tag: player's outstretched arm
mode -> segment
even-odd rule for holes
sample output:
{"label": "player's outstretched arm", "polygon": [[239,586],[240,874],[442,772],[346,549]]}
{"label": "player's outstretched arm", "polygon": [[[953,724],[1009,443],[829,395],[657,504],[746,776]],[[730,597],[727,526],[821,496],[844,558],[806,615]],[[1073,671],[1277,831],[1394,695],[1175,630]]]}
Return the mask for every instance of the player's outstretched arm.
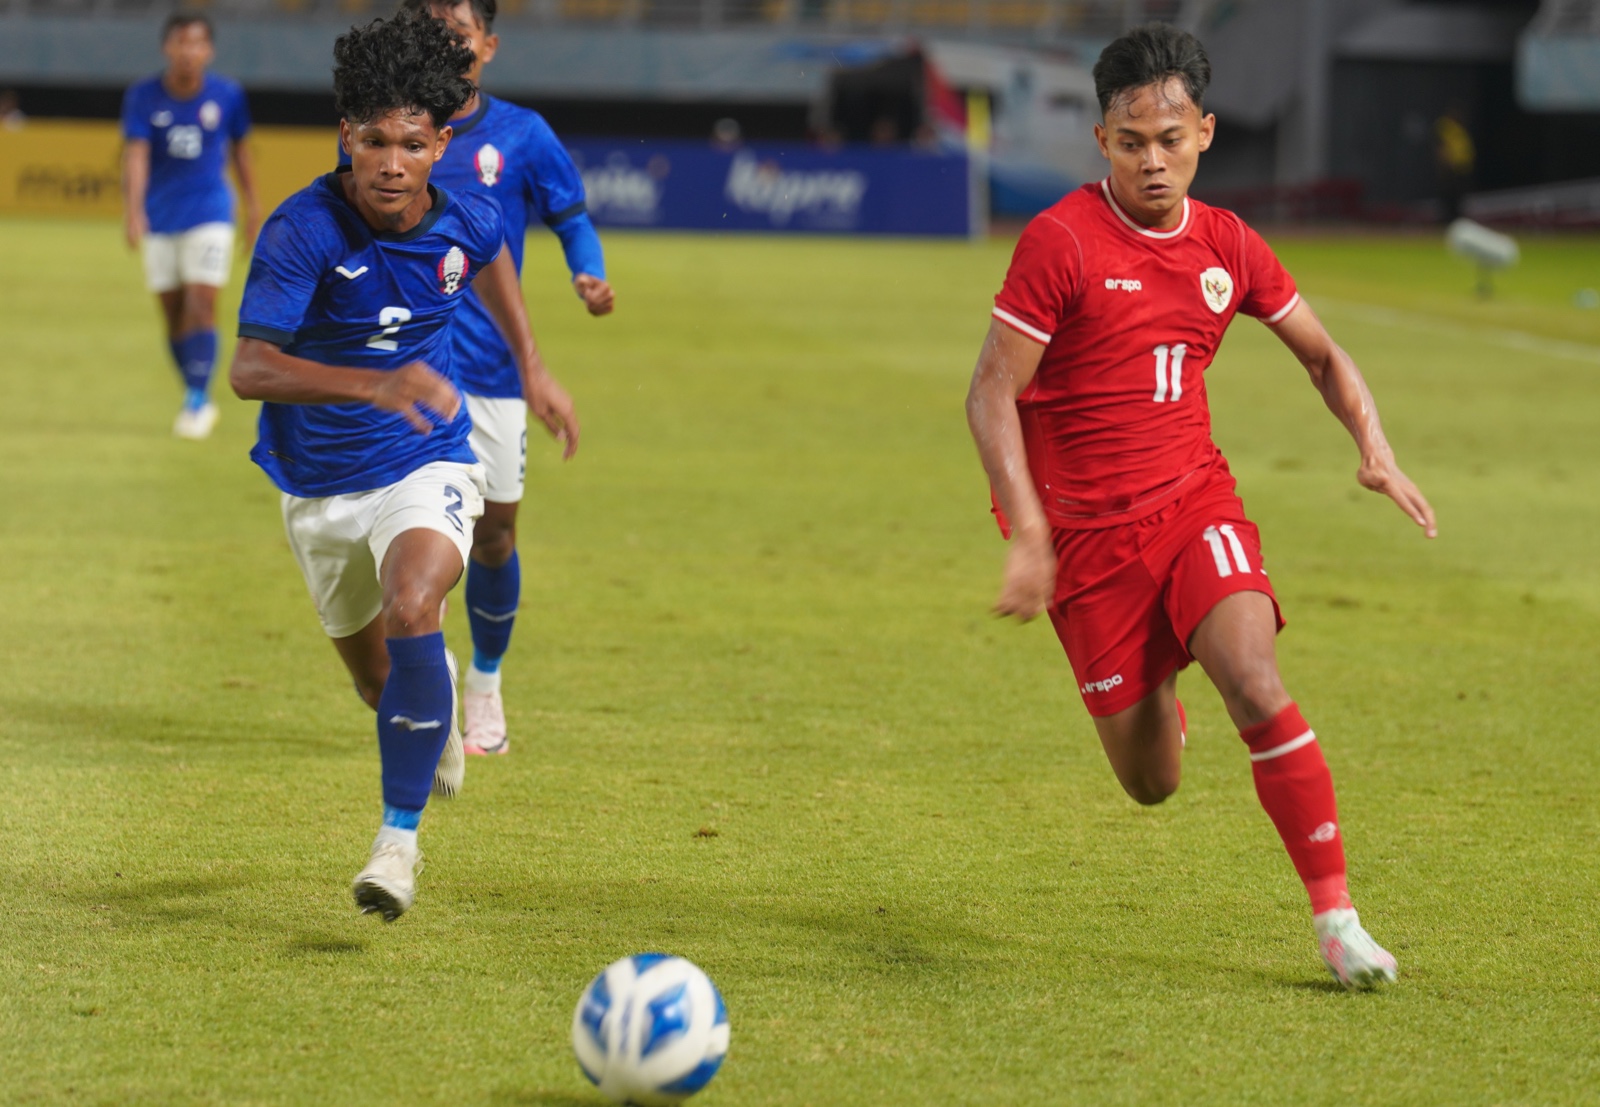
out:
{"label": "player's outstretched arm", "polygon": [[1388,496],[1433,539],[1438,531],[1433,510],[1420,490],[1399,468],[1384,434],[1375,401],[1359,369],[1347,353],[1335,343],[1315,313],[1302,299],[1289,315],[1271,328],[1303,365],[1330,410],[1348,430],[1360,450],[1361,464],[1356,478],[1363,487]]}
{"label": "player's outstretched arm", "polygon": [[549,372],[542,361],[527,317],[515,267],[508,249],[502,248],[495,261],[483,267],[473,281],[473,288],[494,320],[509,348],[517,359],[525,399],[529,408],[557,440],[564,443],[563,459],[570,459],[577,450],[580,430],[574,406],[568,394]]}
{"label": "player's outstretched arm", "polygon": [[241,138],[231,142],[230,157],[239,188],[243,215],[243,234],[240,248],[247,249],[253,244],[261,224],[261,211],[256,189],[252,153],[247,139]]}
{"label": "player's outstretched arm", "polygon": [[996,614],[1030,620],[1044,611],[1053,591],[1057,568],[1048,524],[1029,469],[1016,400],[1034,376],[1046,347],[993,318],[970,384],[966,405],[968,424],[998,504],[1012,526],[1012,545],[1008,554],[1002,589],[994,608]]}
{"label": "player's outstretched arm", "polygon": [[148,230],[145,208],[150,166],[150,143],[142,139],[127,139],[124,146],[122,161],[122,188],[124,207],[125,238],[130,249],[137,249]]}
{"label": "player's outstretched arm", "polygon": [[375,370],[330,366],[285,354],[278,346],[264,340],[241,337],[230,370],[230,383],[239,398],[286,404],[364,403],[403,416],[420,434],[430,433],[438,419],[453,421],[461,406],[461,397],[451,382],[422,361],[412,362],[396,370]]}

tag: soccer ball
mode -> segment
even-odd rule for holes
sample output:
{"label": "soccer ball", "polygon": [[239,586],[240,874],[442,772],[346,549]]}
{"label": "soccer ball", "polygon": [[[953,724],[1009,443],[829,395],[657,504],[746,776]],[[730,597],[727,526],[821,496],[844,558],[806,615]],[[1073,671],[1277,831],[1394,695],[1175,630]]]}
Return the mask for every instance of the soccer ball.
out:
{"label": "soccer ball", "polygon": [[706,1086],[717,1072],[730,1045],[727,1009],[719,991],[703,971],[683,958],[648,952],[620,960],[605,968],[590,984],[579,1000],[572,1023],[572,1042],[577,1061],[589,1080],[614,1102],[639,1107],[673,1107]]}

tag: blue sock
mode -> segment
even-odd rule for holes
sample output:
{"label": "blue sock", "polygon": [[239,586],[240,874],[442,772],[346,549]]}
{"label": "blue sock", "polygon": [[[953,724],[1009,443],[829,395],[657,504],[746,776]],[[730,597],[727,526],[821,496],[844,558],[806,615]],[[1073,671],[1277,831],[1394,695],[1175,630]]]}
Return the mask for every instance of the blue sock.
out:
{"label": "blue sock", "polygon": [[205,396],[212,375],[217,354],[217,334],[215,330],[204,330],[185,336],[174,343],[174,352],[189,396],[199,395],[201,404],[205,403]]}
{"label": "blue sock", "polygon": [[385,803],[382,825],[415,832],[419,827],[422,811],[395,807]]}
{"label": "blue sock", "polygon": [[438,761],[449,736],[453,698],[442,632],[410,638],[388,638],[386,642],[392,667],[377,707],[377,728],[382,770],[383,801],[387,807],[420,813],[426,807]]}
{"label": "blue sock", "polygon": [[473,667],[481,672],[492,673],[498,671],[501,660],[508,649],[520,598],[520,560],[515,550],[506,565],[494,569],[475,560],[469,560],[465,595],[474,650]]}

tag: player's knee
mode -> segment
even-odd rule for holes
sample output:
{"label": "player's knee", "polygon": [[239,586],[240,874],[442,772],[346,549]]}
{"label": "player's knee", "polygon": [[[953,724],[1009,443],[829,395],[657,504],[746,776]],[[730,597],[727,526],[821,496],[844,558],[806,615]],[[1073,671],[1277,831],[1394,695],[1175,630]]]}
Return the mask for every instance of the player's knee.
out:
{"label": "player's knee", "polygon": [[1175,773],[1170,775],[1157,773],[1147,775],[1137,781],[1124,782],[1124,787],[1130,797],[1142,806],[1153,806],[1161,804],[1176,792],[1179,786],[1179,776]]}
{"label": "player's knee", "polygon": [[1234,714],[1262,720],[1271,718],[1289,702],[1279,674],[1272,660],[1266,659],[1259,662],[1241,667],[1234,673],[1222,691]]}
{"label": "player's knee", "polygon": [[506,523],[482,518],[475,529],[471,556],[474,560],[492,568],[503,566],[511,559],[516,547],[516,532],[514,523]]}
{"label": "player's knee", "polygon": [[435,594],[433,590],[421,585],[401,584],[391,589],[385,596],[383,609],[385,632],[388,637],[413,637],[436,632],[440,629],[440,609],[442,596]]}

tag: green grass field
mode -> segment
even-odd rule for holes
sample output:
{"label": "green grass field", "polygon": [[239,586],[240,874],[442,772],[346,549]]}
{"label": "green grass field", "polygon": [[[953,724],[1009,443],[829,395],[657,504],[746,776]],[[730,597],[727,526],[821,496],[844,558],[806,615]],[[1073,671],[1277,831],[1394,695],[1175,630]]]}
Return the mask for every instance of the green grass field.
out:
{"label": "green grass field", "polygon": [[[1139,809],[1115,785],[1048,625],[1001,625],[987,615],[1003,560],[961,403],[1009,246],[609,236],[619,314],[593,322],[565,289],[553,239],[530,251],[531,303],[548,358],[578,399],[586,433],[574,463],[536,449],[522,542],[526,594],[506,678],[513,756],[472,764],[461,799],[429,809],[417,908],[391,927],[356,915],[347,894],[379,818],[374,726],[324,640],[280,531],[275,492],[247,460],[254,410],[228,397],[217,436],[198,445],[168,435],[178,395],[150,302],[112,224],[0,222],[0,460],[7,490],[0,522],[4,662],[0,678],[0,1103],[599,1105],[569,1054],[570,1013],[585,982],[619,955],[665,948],[704,965],[728,997],[734,1045],[702,1104],[1547,1104],[1600,1102],[1600,763],[1594,702],[1600,631],[1600,316],[1571,306],[1574,290],[1600,285],[1600,241],[1534,241],[1489,306],[1435,239],[1284,238],[1281,253],[1371,379],[1402,462],[1439,509],[1436,543],[1354,482],[1355,452],[1286,353],[1261,326],[1241,319],[1211,374],[1216,431],[1263,537],[1290,626],[1280,646],[1288,685],[1318,730],[1338,782],[1357,905],[1401,963],[1401,983],[1374,995],[1338,992],[1317,958],[1302,890],[1253,794],[1244,749],[1197,670],[1180,684],[1192,722],[1183,789],[1161,808]],[[448,630],[459,650],[468,641],[459,603]]]}

